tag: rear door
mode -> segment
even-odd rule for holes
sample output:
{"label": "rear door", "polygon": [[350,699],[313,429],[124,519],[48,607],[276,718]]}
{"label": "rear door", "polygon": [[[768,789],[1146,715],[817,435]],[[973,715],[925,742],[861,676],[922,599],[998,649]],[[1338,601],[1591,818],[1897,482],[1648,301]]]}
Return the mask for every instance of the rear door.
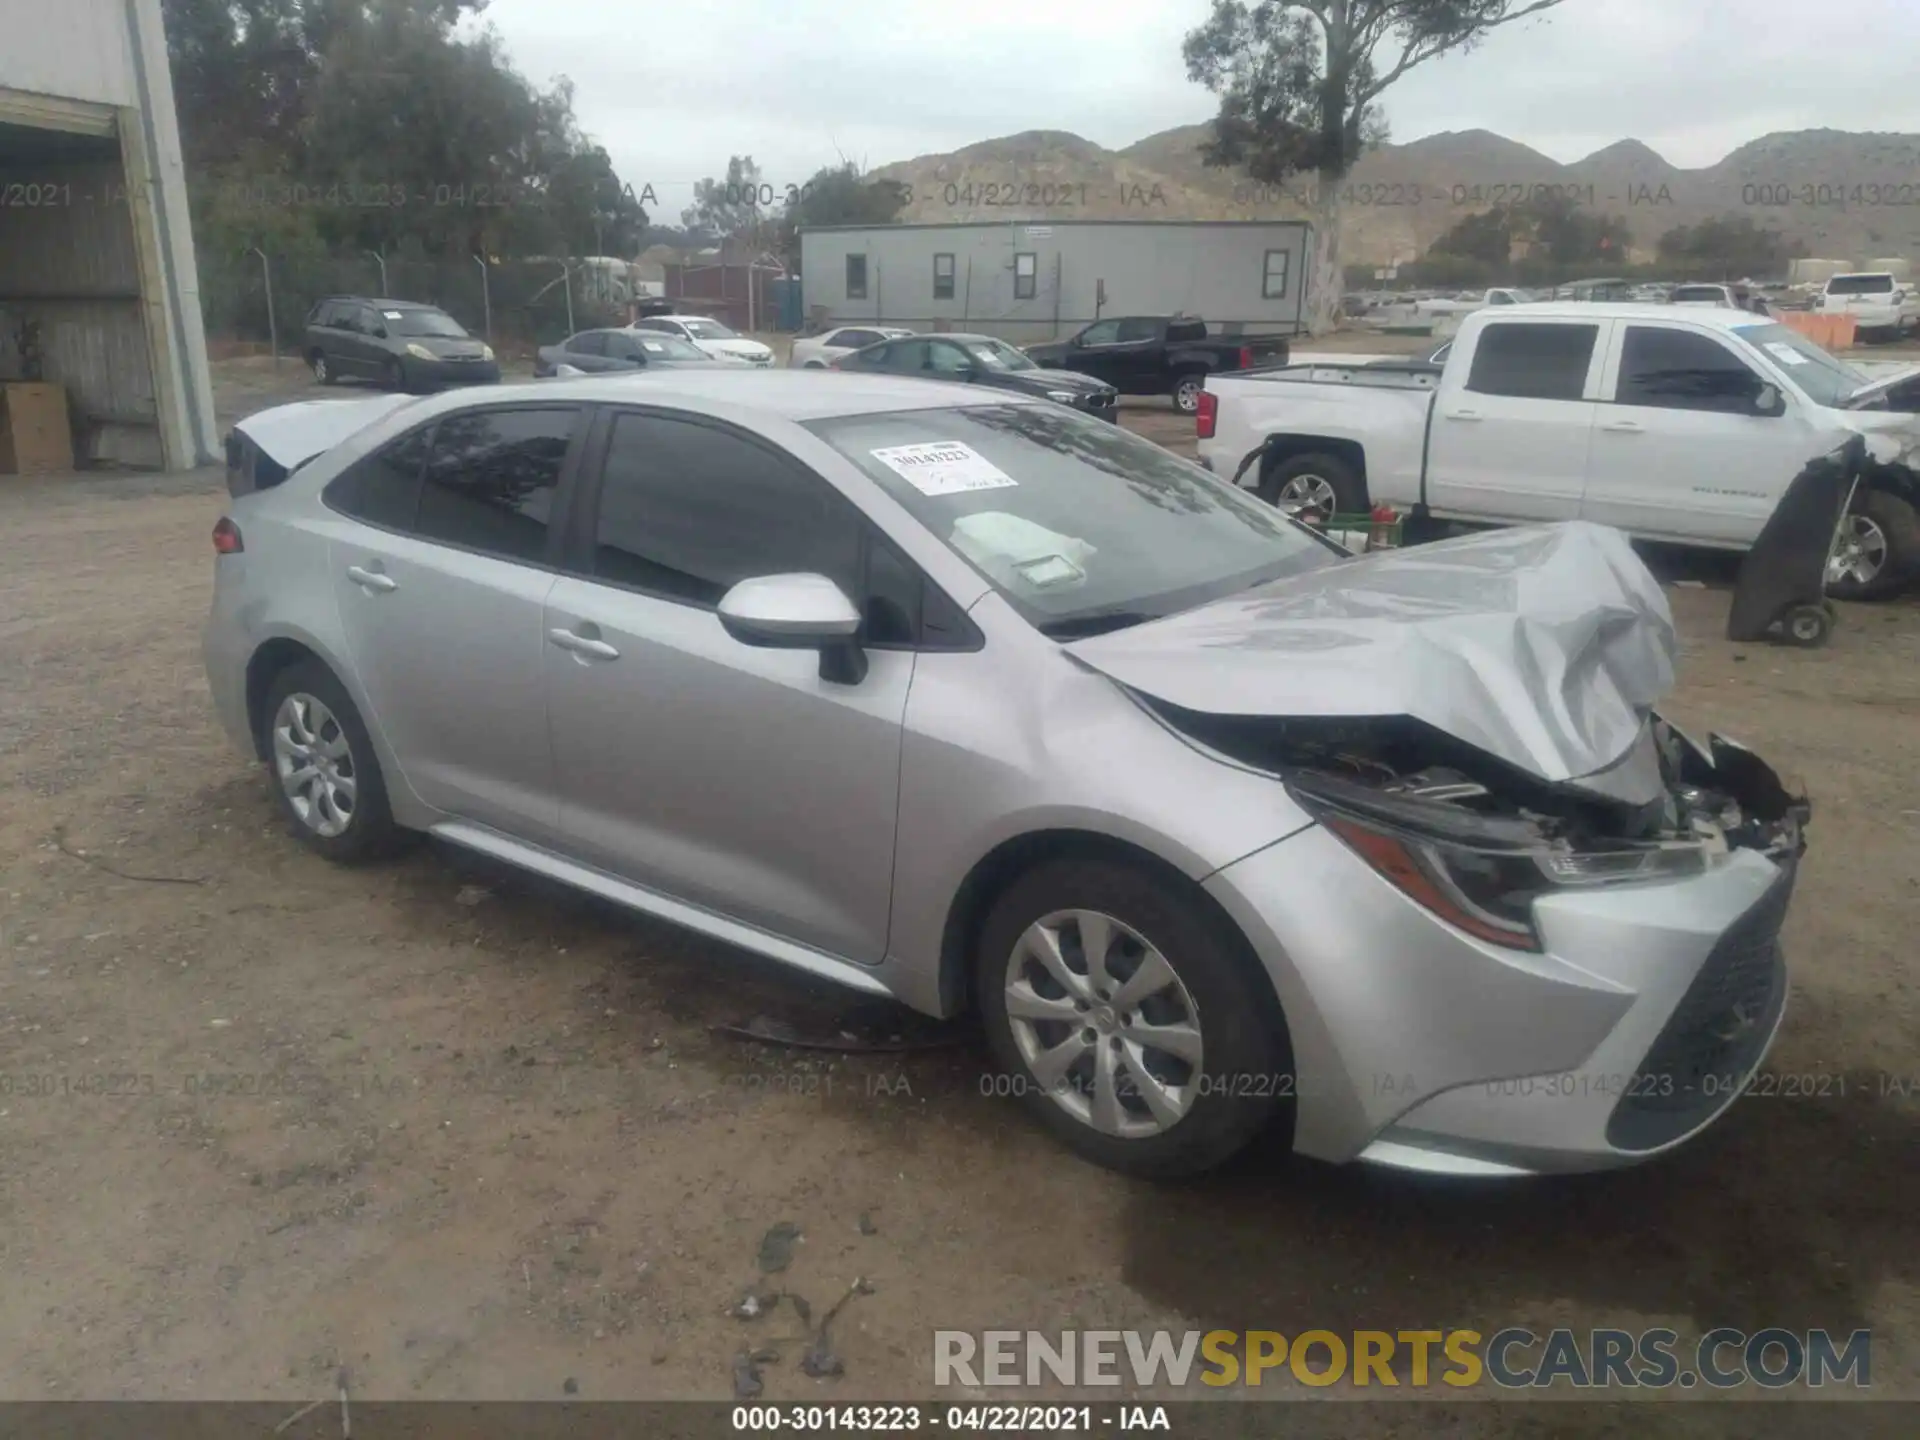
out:
{"label": "rear door", "polygon": [[[609,411],[596,441],[598,483],[581,523],[580,575],[560,579],[547,601],[545,664],[566,848],[588,864],[788,939],[869,964],[884,958],[888,922],[904,709],[914,661],[918,574],[831,485],[767,441],[717,422],[654,409]],[[821,679],[818,653],[748,647],[727,635],[715,612],[721,595],[743,578],[791,572],[825,573],[866,608],[869,673],[851,686]]]}
{"label": "rear door", "polygon": [[583,410],[549,404],[462,409],[404,437],[344,473],[324,492],[327,505],[345,518],[329,543],[334,588],[351,664],[408,784],[424,802],[442,812],[542,843],[552,842],[557,814],[544,680],[544,602],[553,584],[562,497],[569,483]]}
{"label": "rear door", "polygon": [[1773,511],[1786,486],[1819,446],[1796,406],[1781,416],[1755,415],[1755,401],[1764,386],[1785,390],[1719,333],[1662,322],[1620,323],[1608,359],[1605,402],[1598,407],[1581,515],[1647,537],[1735,544],[1750,544]]}
{"label": "rear door", "polygon": [[578,333],[567,341],[565,348],[566,363],[586,373],[598,373],[611,368],[607,358],[608,340],[606,331],[597,330]]}
{"label": "rear door", "polygon": [[1555,521],[1579,517],[1600,382],[1613,320],[1503,318],[1484,324],[1471,351],[1454,350],[1434,406],[1426,481],[1427,504],[1436,511],[1476,518],[1512,521]]}

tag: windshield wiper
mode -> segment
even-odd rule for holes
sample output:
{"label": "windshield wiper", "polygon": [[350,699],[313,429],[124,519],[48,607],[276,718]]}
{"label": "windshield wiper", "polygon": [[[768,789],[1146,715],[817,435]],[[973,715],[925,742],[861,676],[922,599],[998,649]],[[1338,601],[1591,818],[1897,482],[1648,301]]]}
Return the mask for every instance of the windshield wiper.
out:
{"label": "windshield wiper", "polygon": [[1059,640],[1079,639],[1109,633],[1162,618],[1160,615],[1125,609],[1114,609],[1090,612],[1046,622],[1038,627],[1045,636]]}

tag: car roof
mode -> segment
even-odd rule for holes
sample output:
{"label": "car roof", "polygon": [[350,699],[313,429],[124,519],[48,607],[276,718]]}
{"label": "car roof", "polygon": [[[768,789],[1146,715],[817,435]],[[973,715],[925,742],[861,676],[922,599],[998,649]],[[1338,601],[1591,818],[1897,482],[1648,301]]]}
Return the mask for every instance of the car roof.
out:
{"label": "car roof", "polygon": [[[485,406],[565,399],[588,403],[660,404],[696,411],[745,410],[766,418],[799,422],[844,416],[945,408],[984,403],[978,386],[912,377],[845,371],[760,368],[728,364],[712,370],[679,369],[657,375],[581,376],[507,385],[465,388],[434,398],[435,414]],[[991,403],[1032,403],[1013,393],[995,389]]]}
{"label": "car roof", "polygon": [[714,323],[726,324],[726,322],[713,316],[694,314],[675,313],[662,313],[642,316],[641,319],[677,321],[708,321]]}
{"label": "car roof", "polygon": [[[1494,324],[1518,317],[1578,318],[1670,321],[1676,318],[1672,306],[1655,303],[1550,301],[1523,304],[1478,312],[1474,318],[1487,315]],[[1725,307],[1700,307],[1686,312],[1685,322],[1731,329],[1768,322],[1752,312]]]}
{"label": "car roof", "polygon": [[442,307],[428,302],[419,302],[353,295],[327,295],[314,303],[339,302],[347,302],[364,304],[369,306],[397,310],[430,310],[445,313]]}

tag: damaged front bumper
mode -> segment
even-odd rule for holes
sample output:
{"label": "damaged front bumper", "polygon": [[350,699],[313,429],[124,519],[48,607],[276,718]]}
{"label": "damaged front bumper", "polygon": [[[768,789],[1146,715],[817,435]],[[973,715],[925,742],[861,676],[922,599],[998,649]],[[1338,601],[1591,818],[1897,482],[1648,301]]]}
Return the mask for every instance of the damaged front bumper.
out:
{"label": "damaged front bumper", "polygon": [[1249,935],[1285,1006],[1296,1062],[1295,1149],[1312,1156],[1458,1174],[1509,1175],[1602,1169],[1636,1162],[1680,1144],[1720,1115],[1746,1087],[1781,1024],[1789,986],[1779,936],[1802,850],[1807,809],[1756,756],[1721,739],[1701,748],[1656,720],[1666,757],[1663,768],[1683,807],[1725,814],[1724,843],[1709,867],[1686,877],[1547,893],[1532,905],[1537,949],[1488,943],[1413,901],[1324,825],[1316,825],[1216,873],[1207,887]]}

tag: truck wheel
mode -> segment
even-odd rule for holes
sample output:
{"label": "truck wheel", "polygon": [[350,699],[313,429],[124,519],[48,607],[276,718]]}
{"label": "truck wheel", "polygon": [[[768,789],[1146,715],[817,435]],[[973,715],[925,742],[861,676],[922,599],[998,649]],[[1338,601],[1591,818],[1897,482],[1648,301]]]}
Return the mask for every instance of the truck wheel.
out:
{"label": "truck wheel", "polygon": [[1827,592],[1838,599],[1858,601],[1886,599],[1898,593],[1920,570],[1920,515],[1909,502],[1885,490],[1874,489],[1860,494],[1844,520],[1827,571]]}
{"label": "truck wheel", "polygon": [[1202,371],[1179,375],[1175,379],[1173,398],[1175,407],[1181,414],[1195,414],[1198,409],[1200,395],[1204,389],[1206,376]]}
{"label": "truck wheel", "polygon": [[1359,513],[1369,509],[1365,485],[1347,462],[1326,453],[1310,453],[1293,457],[1271,468],[1262,478],[1258,492],[1262,498],[1279,508],[1290,511],[1313,509],[1325,516],[1334,513]]}

